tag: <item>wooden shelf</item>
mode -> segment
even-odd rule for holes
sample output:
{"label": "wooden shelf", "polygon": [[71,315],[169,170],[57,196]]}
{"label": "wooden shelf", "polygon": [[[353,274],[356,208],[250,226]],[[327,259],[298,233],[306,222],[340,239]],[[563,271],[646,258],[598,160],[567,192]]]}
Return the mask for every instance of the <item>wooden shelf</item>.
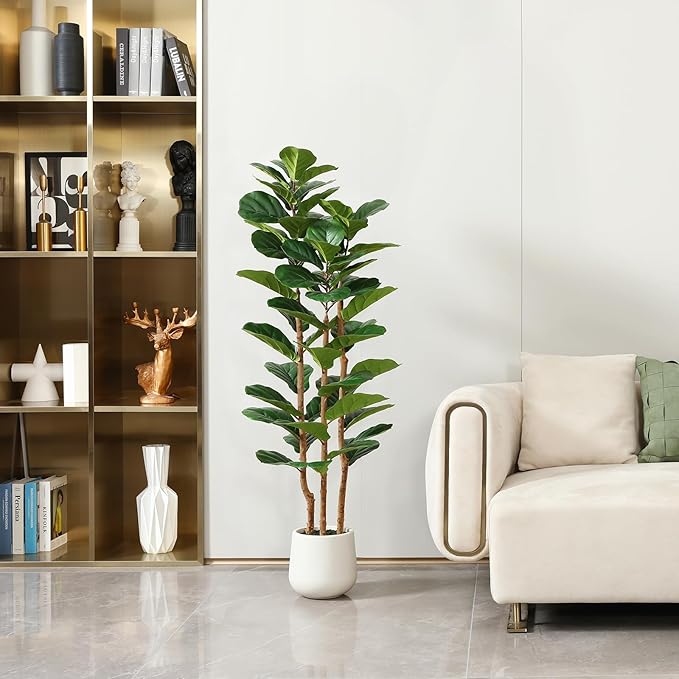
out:
{"label": "wooden shelf", "polygon": [[87,96],[42,96],[0,95],[0,111],[6,112],[23,113],[86,113],[87,100]]}
{"label": "wooden shelf", "polygon": [[126,566],[147,566],[152,567],[163,566],[200,565],[197,554],[196,540],[184,540],[180,539],[172,552],[165,554],[145,554],[138,543],[122,543],[97,554],[97,562],[109,565]]}
{"label": "wooden shelf", "polygon": [[6,250],[4,251],[0,251],[0,258],[62,258],[66,259],[73,258],[87,258],[88,254],[87,252],[68,250],[54,250],[46,252],[38,251],[10,251]]}
{"label": "wooden shelf", "polygon": [[130,413],[135,412],[154,413],[166,413],[170,411],[174,412],[195,413],[198,411],[196,398],[196,389],[178,389],[174,392],[180,397],[174,404],[168,405],[142,405],[139,401],[140,396],[144,394],[140,388],[139,390],[127,391],[121,396],[117,398],[105,399],[105,403],[99,404],[94,406],[94,412],[99,413]]}
{"label": "wooden shelf", "polygon": [[95,251],[92,255],[96,258],[108,258],[113,259],[117,258],[132,259],[138,258],[142,259],[147,258],[178,258],[195,259],[198,254],[194,251],[143,251],[139,252],[109,251]]}
{"label": "wooden shelf", "polygon": [[196,104],[196,97],[168,96],[131,96],[123,96],[95,95],[93,99],[96,112],[117,113],[177,114],[190,114],[195,112]]}
{"label": "wooden shelf", "polygon": [[88,406],[64,406],[62,400],[57,404],[24,403],[19,400],[11,400],[9,401],[0,401],[0,413],[87,413],[89,410]]}
{"label": "wooden shelf", "polygon": [[19,567],[31,568],[40,567],[50,567],[55,565],[66,564],[73,565],[80,564],[85,565],[90,559],[88,542],[85,540],[69,540],[66,544],[50,552],[40,552],[36,554],[12,555],[0,555],[0,564],[5,566],[9,565]]}

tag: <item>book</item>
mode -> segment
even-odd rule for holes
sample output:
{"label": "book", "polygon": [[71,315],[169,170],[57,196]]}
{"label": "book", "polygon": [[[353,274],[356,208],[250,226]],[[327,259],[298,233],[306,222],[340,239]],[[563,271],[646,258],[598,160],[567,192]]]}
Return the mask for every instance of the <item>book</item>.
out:
{"label": "book", "polygon": [[139,54],[140,32],[140,28],[129,28],[129,81],[128,96],[139,96]]}
{"label": "book", "polygon": [[51,476],[39,482],[39,512],[40,516],[39,551],[44,552],[51,551],[67,543],[67,476]]}
{"label": "book", "polygon": [[161,28],[152,28],[151,53],[151,68],[150,91],[150,96],[161,96],[163,83],[164,57],[164,51],[163,47],[164,37],[164,30]]}
{"label": "book", "polygon": [[177,87],[181,96],[196,96],[196,78],[189,50],[185,43],[184,43],[171,34],[165,40],[165,47],[174,75]]}
{"label": "book", "polygon": [[38,554],[38,487],[39,479],[30,479],[24,485],[24,554]]}
{"label": "book", "polygon": [[0,484],[0,555],[7,555],[12,554],[12,514],[11,507],[12,485],[11,481]]}
{"label": "book", "polygon": [[139,56],[139,96],[150,96],[151,70],[152,28],[140,28]]}
{"label": "book", "polygon": [[126,28],[116,28],[116,45],[117,57],[116,80],[116,94],[119,96],[127,96],[129,92],[129,43],[130,29]]}
{"label": "book", "polygon": [[24,533],[24,494],[25,485],[30,479],[12,480],[12,554],[25,554]]}

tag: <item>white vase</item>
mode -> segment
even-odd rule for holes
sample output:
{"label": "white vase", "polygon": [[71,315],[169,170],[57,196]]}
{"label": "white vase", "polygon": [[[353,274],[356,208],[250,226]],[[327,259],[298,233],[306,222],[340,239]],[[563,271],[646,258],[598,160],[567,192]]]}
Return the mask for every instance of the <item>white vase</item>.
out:
{"label": "white vase", "polygon": [[148,486],[136,497],[138,517],[139,537],[143,551],[149,554],[162,554],[172,551],[176,543],[177,533],[178,498],[176,493],[167,486],[169,463],[170,446],[166,444],[142,445],[144,462]]}
{"label": "white vase", "polygon": [[289,570],[289,581],[293,589],[302,596],[313,599],[329,599],[341,596],[350,590],[356,582],[357,573],[354,534],[350,529],[339,535],[306,535],[303,529],[296,529],[292,534]]}
{"label": "white vase", "polygon": [[20,94],[24,96],[48,96],[53,95],[53,49],[54,33],[46,28],[46,0],[33,0],[32,9],[32,26],[22,32],[20,40]]}

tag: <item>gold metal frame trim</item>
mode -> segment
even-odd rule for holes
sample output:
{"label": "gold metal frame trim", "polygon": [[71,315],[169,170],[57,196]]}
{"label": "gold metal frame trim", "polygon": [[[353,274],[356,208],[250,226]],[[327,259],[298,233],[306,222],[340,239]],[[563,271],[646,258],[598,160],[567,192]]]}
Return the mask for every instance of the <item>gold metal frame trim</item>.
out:
{"label": "gold metal frame trim", "polygon": [[[473,557],[482,552],[486,543],[486,487],[487,465],[487,413],[480,405],[470,402],[460,402],[453,405],[445,412],[445,432],[444,485],[443,501],[444,505],[443,520],[443,544],[448,553],[456,557]],[[481,483],[480,534],[478,547],[470,551],[461,551],[453,549],[449,543],[449,489],[450,467],[450,437],[451,431],[450,422],[452,414],[457,408],[468,407],[478,410],[482,416],[482,474]]]}

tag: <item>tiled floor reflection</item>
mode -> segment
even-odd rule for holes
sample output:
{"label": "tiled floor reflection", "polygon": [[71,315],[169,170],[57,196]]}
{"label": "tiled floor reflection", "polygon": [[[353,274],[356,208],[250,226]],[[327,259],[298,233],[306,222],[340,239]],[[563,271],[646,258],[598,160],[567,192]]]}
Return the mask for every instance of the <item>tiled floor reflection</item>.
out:
{"label": "tiled floor reflection", "polygon": [[0,573],[0,677],[135,678],[310,678],[359,677],[369,679],[475,677],[679,677],[679,607],[538,607],[534,634],[506,635],[506,607],[497,606],[489,596],[487,566],[425,566],[405,568],[363,568],[350,595],[335,601],[312,601],[299,598],[289,588],[285,568],[234,568],[213,566],[195,569],[14,571]]}

